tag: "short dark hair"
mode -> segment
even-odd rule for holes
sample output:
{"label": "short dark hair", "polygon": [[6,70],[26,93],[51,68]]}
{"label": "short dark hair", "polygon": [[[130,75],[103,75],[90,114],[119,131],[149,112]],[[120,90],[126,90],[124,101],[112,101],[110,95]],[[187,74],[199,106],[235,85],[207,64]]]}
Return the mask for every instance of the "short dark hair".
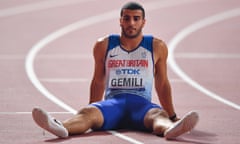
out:
{"label": "short dark hair", "polygon": [[143,6],[138,3],[134,2],[129,2],[124,5],[123,6],[121,9],[120,17],[121,16],[123,15],[123,10],[127,9],[132,10],[141,10],[142,12],[143,20],[145,17],[145,11],[143,7]]}

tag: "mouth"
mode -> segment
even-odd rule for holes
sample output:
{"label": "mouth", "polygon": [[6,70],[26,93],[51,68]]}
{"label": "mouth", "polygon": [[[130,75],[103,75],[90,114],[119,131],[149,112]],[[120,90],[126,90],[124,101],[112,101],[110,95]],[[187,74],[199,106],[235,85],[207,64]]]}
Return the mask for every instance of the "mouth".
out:
{"label": "mouth", "polygon": [[126,30],[127,34],[130,35],[135,35],[136,31],[134,28],[130,28]]}
{"label": "mouth", "polygon": [[129,27],[128,26],[127,31],[134,31],[137,30],[133,27]]}
{"label": "mouth", "polygon": [[139,30],[131,26],[128,26],[130,27],[126,27],[125,29],[122,29],[122,33],[127,37],[130,38],[134,38],[139,35],[140,31],[137,31]]}

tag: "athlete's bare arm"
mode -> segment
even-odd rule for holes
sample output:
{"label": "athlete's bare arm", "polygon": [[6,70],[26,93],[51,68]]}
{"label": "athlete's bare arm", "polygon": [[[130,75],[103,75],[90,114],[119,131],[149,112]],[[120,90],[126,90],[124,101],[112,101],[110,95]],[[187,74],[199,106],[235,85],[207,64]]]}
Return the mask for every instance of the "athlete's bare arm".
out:
{"label": "athlete's bare arm", "polygon": [[93,51],[95,65],[93,66],[95,67],[94,70],[93,78],[92,79],[90,89],[90,96],[89,103],[91,103],[99,101],[103,99],[103,95],[105,88],[105,67],[104,63],[105,55],[107,47],[108,42],[108,38],[102,38],[98,40],[95,45]]}
{"label": "athlete's bare arm", "polygon": [[162,41],[158,39],[155,38],[153,41],[154,60],[155,62],[155,86],[158,97],[160,102],[162,106],[167,112],[170,117],[174,115],[175,113],[173,105],[171,92],[171,88],[167,75],[167,62],[168,50],[166,44]]}

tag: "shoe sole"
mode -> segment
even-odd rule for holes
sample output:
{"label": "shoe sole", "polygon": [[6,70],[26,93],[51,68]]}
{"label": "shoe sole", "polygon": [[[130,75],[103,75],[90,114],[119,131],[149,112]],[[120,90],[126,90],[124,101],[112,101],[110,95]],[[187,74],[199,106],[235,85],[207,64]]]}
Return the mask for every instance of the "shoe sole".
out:
{"label": "shoe sole", "polygon": [[46,130],[49,130],[48,118],[49,120],[48,116],[45,112],[38,108],[34,108],[32,112],[32,116],[35,122],[42,128]]}
{"label": "shoe sole", "polygon": [[190,112],[186,114],[182,119],[178,121],[171,127],[166,131],[164,135],[167,140],[175,139],[177,137],[193,129],[196,125],[199,119],[199,116],[197,112]]}
{"label": "shoe sole", "polygon": [[[42,128],[55,135],[59,137],[64,138],[68,137],[68,135],[67,134],[63,134],[63,132],[58,132],[54,128],[50,128],[49,120],[50,118],[47,113],[39,108],[34,108],[32,112],[32,116],[35,122]],[[66,132],[64,132],[64,133],[68,133]]]}

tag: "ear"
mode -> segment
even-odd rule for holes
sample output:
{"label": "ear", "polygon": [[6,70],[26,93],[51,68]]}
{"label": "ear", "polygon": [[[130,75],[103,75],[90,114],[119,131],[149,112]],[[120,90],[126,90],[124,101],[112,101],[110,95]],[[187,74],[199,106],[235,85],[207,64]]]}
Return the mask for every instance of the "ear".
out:
{"label": "ear", "polygon": [[146,20],[147,19],[143,19],[143,26],[145,26]]}
{"label": "ear", "polygon": [[122,26],[122,18],[120,16],[119,21],[119,25]]}

